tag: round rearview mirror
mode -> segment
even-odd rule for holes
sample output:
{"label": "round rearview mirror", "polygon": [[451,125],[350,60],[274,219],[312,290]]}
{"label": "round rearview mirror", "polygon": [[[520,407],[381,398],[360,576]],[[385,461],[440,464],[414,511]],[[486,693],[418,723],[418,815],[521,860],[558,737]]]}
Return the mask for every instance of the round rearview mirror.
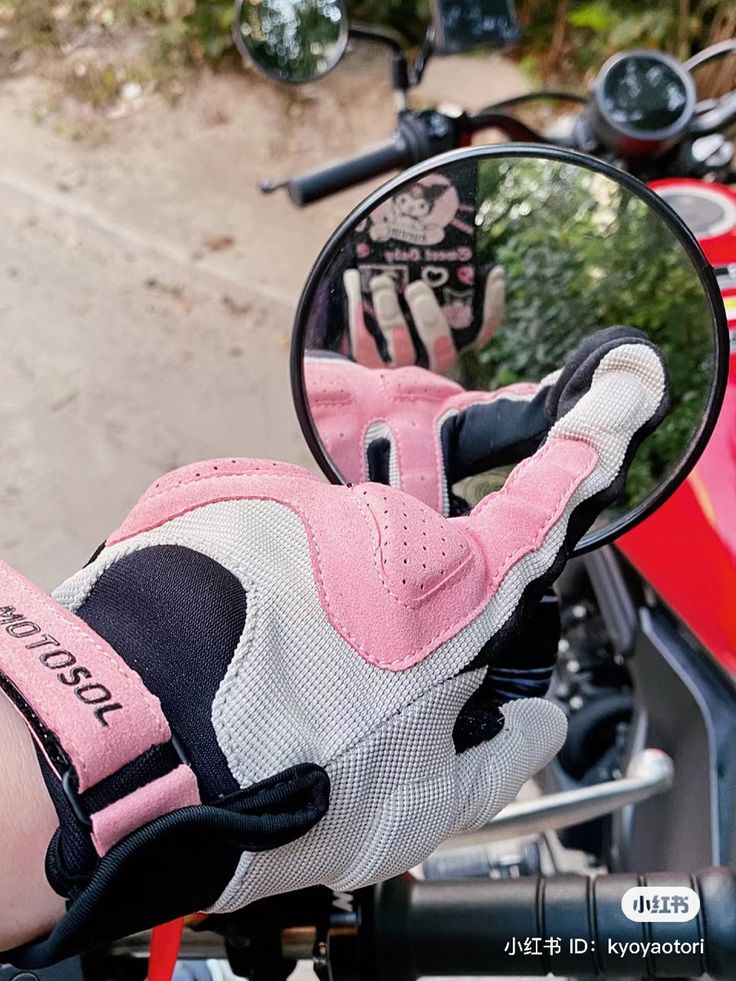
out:
{"label": "round rearview mirror", "polygon": [[298,84],[312,81],[325,75],[338,63],[345,51],[348,40],[347,16],[343,0],[236,0],[233,34],[236,45],[242,56],[249,58],[263,73],[277,81]]}
{"label": "round rearview mirror", "polygon": [[[349,216],[327,244],[310,275],[299,305],[292,347],[292,388],[301,425],[315,458],[328,477],[337,482],[379,481],[398,486],[446,514],[461,514],[501,487],[513,465],[542,445],[550,425],[543,395],[574,350],[599,329],[621,326],[642,330],[663,352],[671,378],[672,410],[634,457],[623,498],[605,512],[578,546],[577,553],[610,541],[631,528],[667,498],[691,470],[712,432],[726,387],[729,341],[723,306],[713,272],[693,236],[671,208],[641,182],[597,160],[561,149],[515,145],[457,150],[407,171],[372,195]],[[510,404],[516,417],[527,412],[525,439],[506,440]]]}

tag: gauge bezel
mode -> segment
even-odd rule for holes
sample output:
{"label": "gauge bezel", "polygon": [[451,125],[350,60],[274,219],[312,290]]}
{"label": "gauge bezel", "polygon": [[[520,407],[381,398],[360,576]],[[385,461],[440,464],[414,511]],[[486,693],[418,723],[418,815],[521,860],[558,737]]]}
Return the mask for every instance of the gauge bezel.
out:
{"label": "gauge bezel", "polygon": [[[695,84],[691,76],[677,59],[665,53],[648,49],[641,49],[617,54],[608,59],[601,69],[593,88],[593,100],[596,111],[605,125],[620,137],[639,143],[668,143],[685,132],[694,115],[697,98]],[[685,106],[676,121],[660,129],[643,130],[630,127],[613,118],[609,113],[603,101],[606,82],[614,69],[627,60],[639,60],[645,57],[649,60],[658,61],[665,65],[675,73],[683,84],[685,90],[686,100]]]}

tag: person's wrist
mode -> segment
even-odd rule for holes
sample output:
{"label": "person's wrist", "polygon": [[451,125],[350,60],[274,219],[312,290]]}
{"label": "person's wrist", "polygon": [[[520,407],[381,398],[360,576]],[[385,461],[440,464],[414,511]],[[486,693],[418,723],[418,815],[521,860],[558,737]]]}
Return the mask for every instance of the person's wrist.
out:
{"label": "person's wrist", "polygon": [[51,889],[45,874],[45,856],[51,838],[58,826],[57,815],[43,780],[32,737],[25,723],[6,695],[0,690],[0,788],[0,826],[3,830],[0,840],[0,881],[4,886],[4,912],[0,920],[0,952],[47,934],[64,915],[65,901]]}

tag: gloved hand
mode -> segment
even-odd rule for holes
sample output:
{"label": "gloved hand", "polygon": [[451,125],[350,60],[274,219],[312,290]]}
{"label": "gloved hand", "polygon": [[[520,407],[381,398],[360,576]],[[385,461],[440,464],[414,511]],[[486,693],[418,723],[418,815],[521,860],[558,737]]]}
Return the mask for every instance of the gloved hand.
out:
{"label": "gloved hand", "polygon": [[[499,467],[515,464],[537,450],[556,418],[561,370],[537,382],[520,382],[487,392],[464,390],[459,384],[419,367],[370,369],[335,354],[310,353],[304,359],[305,389],[315,426],[326,449],[344,478],[350,482],[373,481],[401,488],[447,516],[452,505],[451,488],[457,481]],[[629,338],[637,342],[645,337],[640,331],[624,327],[604,328],[586,337],[569,359],[569,365],[576,365],[588,355]]]}
{"label": "gloved hand", "polygon": [[367,367],[399,367],[419,364],[441,374],[449,370],[461,350],[484,348],[503,319],[505,303],[505,271],[499,266],[485,267],[478,258],[476,244],[477,175],[475,166],[456,168],[454,180],[440,173],[429,174],[380,204],[353,234],[353,262],[342,275],[352,360]]}
{"label": "gloved hand", "polygon": [[534,452],[554,421],[546,412],[546,402],[554,381],[554,375],[538,383],[516,383],[490,392],[466,391],[459,384],[418,366],[399,368],[369,368],[334,354],[308,354],[304,360],[304,381],[310,411],[323,445],[344,478],[351,482],[372,481],[398,487],[447,516],[451,508],[451,487],[455,482],[493,468],[515,463]]}
{"label": "gloved hand", "polygon": [[[440,306],[433,288],[423,278],[410,282],[403,288],[403,297],[411,315],[414,329],[424,350],[429,370],[442,373],[451,368],[459,352],[469,349],[482,349],[491,339],[502,321],[505,307],[505,275],[502,267],[496,266],[486,275],[483,293],[482,319],[470,343],[461,341],[460,332],[472,326],[468,318],[473,306],[472,291],[466,291],[471,297],[468,301],[450,298],[444,306]],[[350,268],[343,274],[351,352],[358,363],[375,368],[388,366],[397,367],[415,365],[419,356],[400,302],[395,278],[385,272],[368,279],[370,305],[364,297],[360,271]],[[369,331],[366,321],[370,317],[374,329]]]}
{"label": "gloved hand", "polygon": [[[540,451],[518,466],[504,487],[466,517],[448,520],[404,492],[380,485],[330,486],[296,466],[245,460],[219,460],[178,470],[155,483],[97,555],[49,598],[7,566],[1,569],[0,664],[3,684],[40,742],[44,774],[61,822],[46,859],[51,886],[69,898],[68,912],[49,938],[4,955],[19,966],[35,966],[199,908],[227,913],[261,897],[320,883],[347,891],[409,869],[455,832],[482,827],[557,752],[565,736],[564,716],[553,704],[536,698],[516,698],[514,667],[533,665],[536,650],[519,666],[519,628],[536,620],[534,604],[561,568],[570,549],[601,508],[621,492],[632,450],[662,419],[668,404],[666,370],[650,343],[626,338],[593,351],[565,369],[555,396],[555,423]],[[537,690],[533,666],[526,690]]]}

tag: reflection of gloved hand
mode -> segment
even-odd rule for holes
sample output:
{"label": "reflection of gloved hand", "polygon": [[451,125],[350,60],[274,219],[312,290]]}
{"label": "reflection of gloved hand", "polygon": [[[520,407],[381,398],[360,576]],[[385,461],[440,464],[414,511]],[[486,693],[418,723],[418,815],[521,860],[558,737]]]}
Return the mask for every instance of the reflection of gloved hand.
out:
{"label": "reflection of gloved hand", "polygon": [[[631,448],[659,421],[667,403],[665,370],[655,349],[643,342],[618,343],[571,366],[558,395],[557,420],[540,451],[516,469],[503,488],[464,518],[449,521],[409,495],[382,485],[331,486],[294,466],[246,460],[218,460],[174,472],[154,484],[92,562],[57,589],[55,602],[6,566],[1,567],[0,668],[8,691],[43,746],[45,776],[61,822],[46,864],[51,884],[70,899],[69,910],[50,938],[9,954],[12,962],[29,967],[199,908],[230,912],[258,898],[320,882],[347,891],[402,871],[424,859],[445,837],[486,823],[561,746],[565,726],[560,710],[543,700],[522,698],[512,684],[521,625],[538,622],[534,602],[559,571],[570,548],[602,507],[622,489]],[[537,691],[534,670],[525,691]]]}
{"label": "reflection of gloved hand", "polygon": [[544,408],[551,384],[517,383],[491,392],[465,391],[459,384],[419,367],[368,368],[338,356],[310,354],[304,360],[305,387],[314,423],[326,450],[345,480],[352,482],[371,480],[403,489],[446,516],[450,513],[450,488],[457,480],[500,466],[518,462],[537,448],[552,423]]}
{"label": "reflection of gloved hand", "polygon": [[[454,363],[458,352],[467,348],[482,349],[490,340],[503,319],[505,300],[505,277],[502,267],[495,266],[486,277],[483,294],[482,321],[478,331],[471,343],[465,345],[459,340],[458,328],[468,328],[465,322],[454,324],[453,318],[457,311],[464,318],[468,312],[465,305],[441,307],[432,288],[423,280],[417,280],[404,287],[403,296],[410,312],[415,330],[426,352],[428,367],[435,372],[446,372]],[[388,365],[395,367],[417,364],[417,354],[408,325],[399,301],[395,280],[386,273],[371,278],[369,284],[374,322],[381,336],[379,340],[367,329],[360,274],[355,268],[344,272],[343,281],[347,302],[348,322],[352,356],[360,364],[373,368]]]}
{"label": "reflection of gloved hand", "polygon": [[[344,478],[352,482],[371,480],[401,488],[447,516],[449,512],[453,483],[498,467],[517,463],[537,449],[557,417],[561,391],[565,389],[568,372],[552,374],[538,383],[518,383],[488,392],[464,390],[456,383],[418,367],[370,369],[335,355],[310,355],[304,360],[305,389],[317,431],[327,451]],[[643,333],[625,328],[609,328],[587,337],[568,361],[572,367],[588,356],[595,357],[626,339],[643,340]]]}

